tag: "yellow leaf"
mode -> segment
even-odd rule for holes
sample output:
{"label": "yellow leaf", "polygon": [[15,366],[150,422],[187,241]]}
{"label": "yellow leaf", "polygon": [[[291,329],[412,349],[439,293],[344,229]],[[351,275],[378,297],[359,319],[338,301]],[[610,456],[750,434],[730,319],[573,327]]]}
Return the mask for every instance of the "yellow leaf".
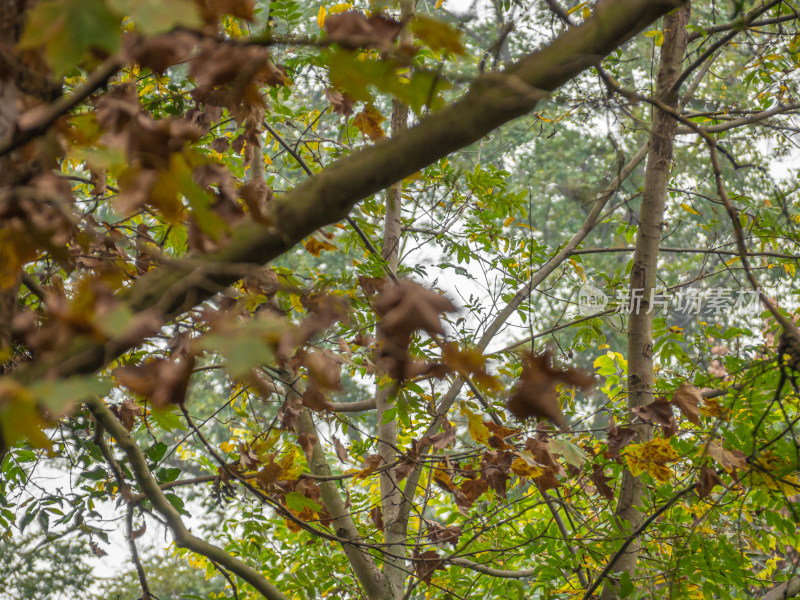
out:
{"label": "yellow leaf", "polygon": [[587,281],[584,271],[581,265],[577,263],[574,259],[569,259],[569,260],[576,272],[584,283]]}
{"label": "yellow leaf", "polygon": [[648,442],[637,444],[630,444],[625,450],[624,454],[631,473],[636,476],[646,473],[652,476],[659,481],[664,482],[669,481],[672,473],[665,463],[678,461],[680,457],[667,439],[663,438],[657,438]]}
{"label": "yellow leaf", "polygon": [[462,403],[461,408],[462,413],[468,418],[468,430],[471,437],[477,442],[488,446],[488,440],[490,436],[490,432],[484,423],[482,417],[479,415],[470,411],[466,404]]}
{"label": "yellow leaf", "polygon": [[331,14],[336,14],[347,11],[352,8],[352,4],[348,3],[339,3],[330,7],[327,11]]}
{"label": "yellow leaf", "polygon": [[586,3],[582,2],[567,11],[567,15],[571,15],[584,7]]}
{"label": "yellow leaf", "polygon": [[727,412],[724,407],[720,405],[717,398],[703,398],[703,406],[700,406],[700,414],[704,416],[715,417],[723,420],[727,420]]}
{"label": "yellow leaf", "polygon": [[327,12],[325,7],[321,5],[317,16],[317,22],[320,29],[324,28],[325,21],[326,15]]}
{"label": "yellow leaf", "polygon": [[512,216],[508,216],[503,223],[503,226],[506,227],[510,225],[514,222],[514,217]]}
{"label": "yellow leaf", "polygon": [[681,203],[681,207],[687,212],[696,215],[700,215],[701,217],[701,213],[700,213],[690,205],[686,203]]}
{"label": "yellow leaf", "polygon": [[289,298],[292,306],[298,313],[304,312],[304,308],[302,304],[298,295],[294,294],[290,294]]}
{"label": "yellow leaf", "polygon": [[318,257],[322,251],[333,251],[337,250],[336,246],[326,241],[318,239],[312,236],[308,238],[304,245],[304,246],[313,256]]}
{"label": "yellow leaf", "polygon": [[296,479],[300,472],[300,468],[297,459],[300,454],[297,447],[290,445],[288,451],[281,459],[279,465],[281,469],[280,479]]}
{"label": "yellow leaf", "polygon": [[227,441],[220,444],[220,449],[225,452],[229,452],[233,451],[236,447],[236,445],[235,444],[230,442],[231,441]]}
{"label": "yellow leaf", "polygon": [[461,40],[461,32],[445,23],[422,15],[418,15],[412,21],[409,26],[410,30],[419,38],[424,41],[429,48],[436,52],[441,51],[448,52],[459,55],[465,54],[465,50]]}
{"label": "yellow leaf", "polygon": [[437,0],[437,1],[434,8],[437,9],[441,8],[443,4],[444,0]]}
{"label": "yellow leaf", "polygon": [[352,124],[356,127],[365,135],[374,140],[382,138],[385,134],[380,124],[385,119],[375,107],[370,104],[353,118]]}
{"label": "yellow leaf", "polygon": [[527,461],[525,456],[519,456],[512,461],[511,468],[512,472],[521,477],[535,478],[541,476],[543,472],[542,469],[535,465],[532,457],[530,451],[525,451],[522,455],[526,454],[531,457]]}

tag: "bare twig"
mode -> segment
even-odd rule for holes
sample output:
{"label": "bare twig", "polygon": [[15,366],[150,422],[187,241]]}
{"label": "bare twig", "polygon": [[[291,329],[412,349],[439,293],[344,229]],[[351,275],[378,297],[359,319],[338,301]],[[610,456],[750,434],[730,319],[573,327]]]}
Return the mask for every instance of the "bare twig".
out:
{"label": "bare twig", "polygon": [[126,537],[130,552],[132,561],[133,561],[142,592],[141,600],[151,600],[151,594],[145,571],[141,562],[136,545],[133,533],[133,506],[129,504],[126,513]]}

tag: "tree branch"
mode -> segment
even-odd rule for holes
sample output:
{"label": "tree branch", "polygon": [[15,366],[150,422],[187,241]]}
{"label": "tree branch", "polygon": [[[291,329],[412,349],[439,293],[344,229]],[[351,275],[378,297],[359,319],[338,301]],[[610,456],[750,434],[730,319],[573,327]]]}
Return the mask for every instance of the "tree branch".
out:
{"label": "tree branch", "polygon": [[[115,55],[107,59],[94,71],[88,77],[85,83],[78,88],[72,95],[61,97],[46,107],[39,117],[32,124],[24,123],[10,140],[0,146],[0,156],[3,156],[47,132],[57,119],[66,114],[86,99],[93,93],[108,82],[125,64],[120,57]],[[22,114],[20,120],[24,119],[26,115]]]}
{"label": "tree branch", "polygon": [[126,456],[138,485],[152,503],[155,510],[165,519],[177,545],[215,561],[250,584],[263,596],[269,600],[287,600],[283,594],[260,573],[239,559],[232,556],[222,549],[196,537],[186,529],[180,515],[163,493],[148,467],[143,453],[130,434],[110,410],[103,400],[97,397],[89,397],[85,402],[96,419],[114,438]]}
{"label": "tree branch", "polygon": [[800,577],[796,576],[785,583],[780,585],[761,596],[761,600],[785,600],[800,595]]}
{"label": "tree branch", "polygon": [[[479,139],[501,125],[532,110],[541,98],[589,67],[598,64],[602,58],[660,16],[683,4],[686,0],[605,0],[596,6],[593,16],[580,25],[565,32],[545,48],[522,59],[503,73],[492,73],[480,76],[462,99],[424,119],[419,125],[383,142],[344,158],[299,185],[271,205],[271,228],[248,220],[234,228],[230,241],[223,249],[193,261],[191,266],[180,264],[164,265],[139,278],[123,295],[128,308],[136,313],[152,308],[160,309],[166,322],[214,294],[212,283],[224,287],[237,279],[236,274],[214,267],[219,264],[248,262],[262,264],[278,257],[315,230],[345,218],[356,202]],[[65,350],[54,352],[51,360],[26,365],[14,373],[22,381],[38,380],[46,374],[53,376],[94,372],[129,348],[129,343],[114,340],[104,343],[81,338]]]}
{"label": "tree branch", "polygon": [[133,534],[133,529],[132,525],[133,519],[133,505],[129,503],[126,513],[126,536],[133,563],[134,562],[135,568],[142,592],[142,596],[140,600],[151,600],[151,593],[144,569],[140,559]]}

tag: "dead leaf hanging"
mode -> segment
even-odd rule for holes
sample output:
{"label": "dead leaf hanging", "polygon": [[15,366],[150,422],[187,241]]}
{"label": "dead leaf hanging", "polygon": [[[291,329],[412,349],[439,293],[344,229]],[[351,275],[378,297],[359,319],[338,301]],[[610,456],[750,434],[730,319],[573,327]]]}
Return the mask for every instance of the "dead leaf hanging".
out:
{"label": "dead leaf hanging", "polygon": [[564,369],[552,366],[551,353],[547,351],[538,355],[525,351],[522,360],[523,370],[522,375],[507,405],[512,414],[521,420],[531,417],[548,419],[561,428],[566,430],[567,424],[559,405],[556,384],[562,383],[585,390],[593,386],[594,380],[592,375],[579,369],[569,367]]}

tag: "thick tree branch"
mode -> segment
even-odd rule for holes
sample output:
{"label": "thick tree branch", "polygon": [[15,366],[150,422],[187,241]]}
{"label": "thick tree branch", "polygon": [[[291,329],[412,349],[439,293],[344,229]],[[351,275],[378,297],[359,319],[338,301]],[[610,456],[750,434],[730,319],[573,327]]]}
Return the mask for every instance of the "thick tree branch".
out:
{"label": "thick tree branch", "polygon": [[196,537],[186,529],[180,515],[163,493],[157,482],[150,472],[144,454],[131,435],[114,415],[102,399],[95,397],[86,398],[86,403],[95,418],[114,438],[126,456],[138,485],[152,503],[154,508],[165,520],[178,546],[204,556],[218,563],[250,584],[263,596],[269,600],[287,600],[284,595],[260,573],[239,559],[232,556],[222,549]]}
{"label": "thick tree branch", "polygon": [[786,600],[800,595],[800,577],[794,577],[787,582],[778,586],[772,590],[761,596],[761,600]]}
{"label": "thick tree branch", "polygon": [[[417,126],[399,134],[394,138],[348,156],[307,180],[272,204],[271,220],[275,225],[269,228],[250,221],[236,227],[226,248],[200,259],[164,265],[141,278],[123,295],[128,307],[135,313],[152,308],[160,309],[166,322],[214,294],[214,283],[220,289],[234,281],[238,275],[215,265],[246,262],[262,264],[276,258],[317,229],[345,218],[356,202],[379,191],[447,155],[476,141],[499,126],[532,110],[541,98],[590,66],[599,64],[602,58],[660,16],[683,4],[686,0],[604,0],[597,5],[591,18],[564,33],[547,47],[524,58],[504,72],[487,74],[478,78],[463,99],[433,114]],[[43,377],[93,372],[129,348],[129,344],[113,340],[103,344],[83,338],[66,350],[56,353],[51,361],[28,365],[17,373],[20,379],[29,381]]]}
{"label": "thick tree branch", "polygon": [[[322,502],[334,521],[336,535],[340,540],[343,548],[358,579],[363,587],[367,598],[374,600],[386,600],[393,597],[389,585],[369,554],[363,549],[354,544],[349,544],[348,540],[357,540],[361,537],[356,528],[351,515],[346,508],[336,484],[332,481],[324,479],[319,484]],[[321,445],[317,441],[306,458],[312,474],[322,477],[331,477],[331,471]],[[309,410],[303,407],[295,422],[294,428],[298,435],[315,436],[311,439],[318,439],[318,435]]]}

